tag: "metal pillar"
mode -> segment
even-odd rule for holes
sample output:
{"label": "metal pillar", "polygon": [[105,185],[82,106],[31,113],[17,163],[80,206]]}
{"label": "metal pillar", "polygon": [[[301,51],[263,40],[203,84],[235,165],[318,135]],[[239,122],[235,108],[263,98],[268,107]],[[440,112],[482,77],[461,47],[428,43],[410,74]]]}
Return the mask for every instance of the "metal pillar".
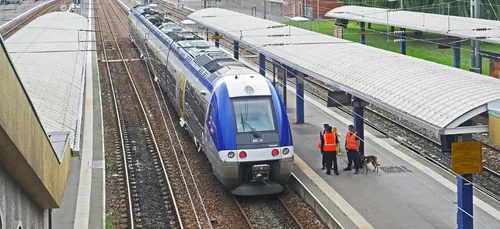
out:
{"label": "metal pillar", "polygon": [[365,44],[366,43],[365,30],[365,22],[360,22],[360,42],[361,44]]}
{"label": "metal pillar", "polygon": [[[218,49],[219,47],[219,39],[215,39],[215,45]],[[219,33],[217,32],[215,32],[215,36],[219,36]]]}
{"label": "metal pillar", "polygon": [[297,73],[296,80],[296,124],[300,124],[304,123],[304,84],[303,80],[304,78],[304,74],[302,73]]}
{"label": "metal pillar", "polygon": [[233,41],[233,46],[234,58],[238,60],[239,58],[239,42],[237,41]]}
{"label": "metal pillar", "polygon": [[266,19],[267,10],[266,5],[267,7],[266,0],[262,0],[263,10],[263,14],[262,12],[263,19]]}
{"label": "metal pillar", "polygon": [[364,107],[363,100],[359,99],[360,98],[353,97],[353,103],[354,123],[354,127],[358,134],[357,135],[360,141],[359,151],[361,155],[364,155]]}
{"label": "metal pillar", "polygon": [[209,30],[207,27],[206,32],[206,40],[209,41]]}
{"label": "metal pillar", "polygon": [[[472,46],[471,49],[471,67],[470,71],[478,73],[482,74],[481,73],[482,71],[481,66],[480,45],[480,41],[476,39],[474,39],[470,41]],[[470,7],[471,7],[470,11],[471,13],[470,14],[471,18],[480,18],[480,1],[478,0],[471,0],[470,3]]]}
{"label": "metal pillar", "polygon": [[405,39],[406,35],[405,30],[406,32],[405,28],[400,28],[401,33],[400,34],[400,53],[404,55],[406,55],[406,41]]}
{"label": "metal pillar", "polygon": [[259,53],[259,73],[263,76],[265,76],[265,55],[261,53]]}
{"label": "metal pillar", "polygon": [[460,63],[461,59],[460,54],[460,42],[455,42],[453,45],[453,52],[454,56],[453,63],[455,68],[460,68]]}
{"label": "metal pillar", "polygon": [[[458,229],[469,229],[473,228],[473,218],[472,220],[473,212],[473,189],[472,180],[473,182],[472,174],[463,174],[461,175],[457,175],[457,184],[458,206],[458,212],[457,217],[458,225]],[[462,179],[465,178],[466,180]],[[467,215],[469,214],[472,216]]]}
{"label": "metal pillar", "polygon": [[[458,229],[473,229],[473,218],[470,216],[473,216],[473,189],[472,180],[473,182],[472,174],[461,174],[457,176],[457,203],[458,201],[457,217]],[[456,139],[457,142],[463,142],[472,141],[473,139],[471,134],[467,134],[463,135],[458,135]],[[465,178],[466,180],[462,179]]]}

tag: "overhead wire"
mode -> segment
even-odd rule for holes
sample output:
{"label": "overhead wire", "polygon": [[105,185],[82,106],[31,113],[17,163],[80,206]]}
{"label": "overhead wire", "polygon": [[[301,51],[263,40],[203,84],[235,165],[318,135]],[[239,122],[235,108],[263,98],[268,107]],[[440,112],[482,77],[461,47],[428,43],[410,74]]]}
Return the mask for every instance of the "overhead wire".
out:
{"label": "overhead wire", "polygon": [[[416,38],[412,38],[408,36],[404,36],[405,39],[410,39],[414,41],[420,41],[429,43],[433,44],[437,44],[440,45],[441,43],[436,42],[428,41],[425,39]],[[366,30],[375,32],[389,35],[393,36],[397,36],[399,38],[400,35],[390,34],[392,33],[382,32],[380,31],[367,28],[364,29]],[[483,52],[480,52],[480,54],[484,57],[498,58],[495,56],[493,56]],[[239,31],[237,30],[233,30],[229,28],[225,28],[228,32],[232,32]],[[472,51],[472,50],[461,47],[458,49],[465,51]],[[498,36],[494,36],[490,38],[500,38],[500,32]],[[267,29],[268,25],[267,27],[260,27],[260,29]],[[456,42],[450,42],[450,44],[454,43]],[[310,32],[315,33],[314,31],[310,31]],[[244,32],[246,30],[240,30]],[[500,26],[498,28],[500,31]],[[456,31],[458,30],[454,30],[452,31]],[[221,28],[221,25],[217,25],[220,26]],[[464,40],[466,40],[465,37]]]}
{"label": "overhead wire", "polygon": [[[453,201],[448,199],[443,195],[439,193],[434,189],[420,179],[412,175],[415,179],[426,186],[434,192],[435,192],[446,200],[454,205],[455,205]],[[389,159],[392,163],[398,167],[401,167],[396,162],[389,158],[386,154],[381,152],[374,147],[367,143],[363,140],[358,138],[358,139],[364,142],[369,148],[373,149],[377,152],[384,156],[385,158]],[[450,172],[453,174],[459,177],[468,183],[470,183],[473,185],[480,187],[475,183],[471,182],[459,174],[457,174],[453,172]],[[462,211],[466,214],[473,218],[484,226],[488,228],[490,228],[482,222],[480,221],[476,218],[472,216],[459,207],[457,206],[458,209]],[[287,69],[282,65],[278,63],[282,68],[285,71],[290,74],[295,76],[296,77],[301,77],[296,74],[297,73],[292,72]],[[329,97],[327,97],[331,99],[336,103],[340,105],[344,108],[348,108],[345,106],[338,101],[333,98]],[[328,117],[330,118],[332,116],[323,111],[318,107],[314,104],[311,104],[314,106],[318,109]],[[260,70],[265,70],[259,66],[260,67],[256,67]],[[365,121],[368,121],[363,117],[359,117],[361,118]],[[284,84],[278,81],[281,85],[285,85]],[[302,99],[307,100],[306,98],[302,98]],[[355,112],[353,115],[356,116]],[[498,202],[497,200],[493,199],[494,200]],[[343,122],[341,121],[339,120],[339,122]]]}
{"label": "overhead wire", "polygon": [[[456,206],[454,203],[443,195],[438,192],[427,184],[418,178],[411,174],[409,174],[413,177],[418,181],[426,186],[431,190],[436,193],[449,202]],[[365,142],[368,147],[375,149],[375,151],[381,154],[392,162],[397,165],[397,163],[395,162],[386,155],[378,150],[376,148]],[[459,207],[457,206],[459,210],[463,211],[464,213],[468,215],[475,220],[480,223],[484,226],[488,228],[490,228],[476,218],[469,214]],[[470,182],[466,179],[462,177],[459,175],[456,175],[461,177],[461,178],[474,185],[474,184]],[[341,106],[346,107],[339,102],[335,100],[333,100],[337,103],[341,104]],[[295,73],[291,72],[285,68],[285,71],[289,72],[293,74]],[[263,69],[259,66],[258,68],[262,70],[266,70],[267,69]],[[329,117],[331,117],[331,115],[324,113]],[[242,51],[234,51],[239,53]],[[317,106],[315,105],[313,104],[313,106]],[[321,109],[319,110],[323,112]],[[298,77],[297,74],[296,77]],[[362,117],[361,117],[361,118],[365,119]]]}
{"label": "overhead wire", "polygon": [[[481,221],[479,220],[475,217],[471,215],[461,208],[457,206],[454,202],[443,195],[423,181],[415,176],[411,174],[410,173],[411,176],[434,192],[447,201],[455,206],[461,211],[468,215],[475,220],[487,228],[491,228],[485,224]],[[382,155],[398,167],[401,167],[395,161],[388,157],[385,153],[381,152],[377,148],[366,142],[362,139],[359,139],[364,142],[367,147],[373,149]],[[469,181],[457,173],[456,175],[465,181],[472,184],[477,186],[478,185],[474,183]],[[318,107],[314,104],[312,104],[313,106],[317,108],[328,117],[331,118],[331,115],[323,111]],[[297,77],[299,77],[298,75],[284,68],[284,71],[288,72]],[[335,102],[339,104],[343,107],[346,107],[336,100],[332,98]],[[259,69],[267,71],[267,69],[264,69],[260,67],[256,67]],[[366,121],[366,118],[362,117],[361,118]],[[304,98],[302,99],[306,100],[308,99]],[[235,51],[238,52],[242,52],[240,51]]]}
{"label": "overhead wire", "polygon": [[488,0],[490,7],[491,7],[494,14],[497,20],[500,20],[496,12],[494,7],[493,6],[491,2],[491,0]]}

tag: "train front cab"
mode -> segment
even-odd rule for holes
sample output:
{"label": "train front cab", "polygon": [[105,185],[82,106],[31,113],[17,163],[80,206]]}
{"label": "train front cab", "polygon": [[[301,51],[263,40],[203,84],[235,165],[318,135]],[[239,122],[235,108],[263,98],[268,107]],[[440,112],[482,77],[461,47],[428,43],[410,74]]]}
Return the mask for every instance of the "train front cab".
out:
{"label": "train front cab", "polygon": [[278,94],[267,80],[269,89],[269,95],[257,96],[246,96],[230,98],[226,85],[222,84],[215,88],[206,117],[204,134],[205,142],[212,153],[208,156],[212,164],[214,173],[224,185],[235,195],[262,195],[283,192],[283,186],[287,183],[294,164],[293,157],[294,153],[291,132],[286,112]]}

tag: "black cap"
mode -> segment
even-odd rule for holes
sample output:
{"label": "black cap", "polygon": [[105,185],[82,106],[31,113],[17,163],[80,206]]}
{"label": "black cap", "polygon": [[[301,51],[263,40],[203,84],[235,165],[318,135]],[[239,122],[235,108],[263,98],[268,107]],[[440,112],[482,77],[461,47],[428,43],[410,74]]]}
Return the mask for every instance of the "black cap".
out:
{"label": "black cap", "polygon": [[325,124],[323,125],[325,129],[326,128],[330,125],[328,124]]}
{"label": "black cap", "polygon": [[350,128],[353,128],[354,130],[354,126],[352,125],[347,126]]}
{"label": "black cap", "polygon": [[328,126],[326,130],[329,132],[331,132],[332,131],[332,127],[330,126]]}

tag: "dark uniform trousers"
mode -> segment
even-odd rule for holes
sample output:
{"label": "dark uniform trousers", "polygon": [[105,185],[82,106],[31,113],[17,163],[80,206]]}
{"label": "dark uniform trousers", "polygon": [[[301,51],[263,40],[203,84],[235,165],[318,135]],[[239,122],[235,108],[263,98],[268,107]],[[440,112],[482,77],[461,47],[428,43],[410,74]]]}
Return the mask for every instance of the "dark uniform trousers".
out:
{"label": "dark uniform trousers", "polygon": [[326,164],[326,159],[324,155],[324,151],[322,150],[321,149],[322,159],[322,166],[326,166],[327,162]]}
{"label": "dark uniform trousers", "polygon": [[347,169],[351,169],[351,167],[354,161],[354,163],[355,169],[358,170],[360,168],[359,163],[359,156],[357,150],[349,150],[349,149],[347,150],[348,162]]}
{"label": "dark uniform trousers", "polygon": [[323,161],[326,163],[327,173],[331,173],[332,163],[334,172],[338,173],[337,159],[337,155],[336,151],[332,151],[332,152],[325,151],[324,153],[323,151]]}

